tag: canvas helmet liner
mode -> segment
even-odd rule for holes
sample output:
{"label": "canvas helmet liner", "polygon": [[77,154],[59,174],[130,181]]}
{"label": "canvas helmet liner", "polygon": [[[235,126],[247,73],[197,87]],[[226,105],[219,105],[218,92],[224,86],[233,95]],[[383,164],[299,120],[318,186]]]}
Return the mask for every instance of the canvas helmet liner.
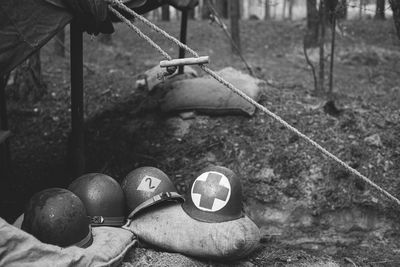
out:
{"label": "canvas helmet liner", "polygon": [[28,203],[25,209],[24,218],[21,227],[21,229],[31,234],[41,241],[45,243],[56,245],[61,247],[76,246],[85,248],[91,245],[93,240],[92,233],[86,210],[81,200],[74,194],[66,189],[56,188],[50,188],[34,194]]}
{"label": "canvas helmet liner", "polygon": [[184,199],[177,191],[173,183],[165,173],[159,169],[154,167],[140,167],[130,172],[121,183],[121,185],[126,197],[127,205],[129,212],[128,218],[131,219],[140,212],[151,206],[167,201],[184,201]]}
{"label": "canvas helmet liner", "polygon": [[119,183],[109,176],[101,173],[89,173],[81,176],[72,182],[68,188],[70,190],[80,198],[86,207],[87,212],[91,219],[91,226],[121,226],[125,224],[125,199],[123,191]]}
{"label": "canvas helmet liner", "polygon": [[183,210],[191,217],[200,221],[212,223],[216,223],[234,220],[243,217],[244,215],[242,207],[242,190],[239,177],[231,170],[225,167],[219,166],[213,166],[202,169],[199,173],[197,177],[192,183],[190,191],[187,193],[186,200],[182,205]]}

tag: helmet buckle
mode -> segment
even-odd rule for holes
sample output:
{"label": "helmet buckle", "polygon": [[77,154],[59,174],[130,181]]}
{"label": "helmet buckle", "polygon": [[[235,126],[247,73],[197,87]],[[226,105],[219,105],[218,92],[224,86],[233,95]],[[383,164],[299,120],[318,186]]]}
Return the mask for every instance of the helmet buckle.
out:
{"label": "helmet buckle", "polygon": [[104,219],[103,216],[93,216],[91,219],[91,223],[94,224],[102,224],[104,223]]}

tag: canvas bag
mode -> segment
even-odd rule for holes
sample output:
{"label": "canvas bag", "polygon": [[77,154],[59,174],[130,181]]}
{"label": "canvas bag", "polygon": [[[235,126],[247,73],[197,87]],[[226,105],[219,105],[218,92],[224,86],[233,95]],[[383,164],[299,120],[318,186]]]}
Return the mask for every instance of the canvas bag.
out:
{"label": "canvas bag", "polygon": [[122,260],[127,251],[136,245],[137,241],[131,232],[120,228],[110,227],[92,227],[93,241],[92,245],[85,249],[73,246],[65,248],[43,243],[28,233],[15,226],[9,224],[0,217],[0,266],[11,267],[38,266],[42,267],[51,266],[63,267],[72,266],[117,266]]}
{"label": "canvas bag", "polygon": [[139,240],[171,252],[176,252],[191,256],[216,259],[227,259],[231,260],[245,257],[252,253],[259,245],[260,237],[260,230],[251,219],[245,216],[236,220],[218,223],[209,223],[197,221],[186,214],[179,203],[167,202],[145,210],[132,220],[128,227],[133,233],[137,235]]}

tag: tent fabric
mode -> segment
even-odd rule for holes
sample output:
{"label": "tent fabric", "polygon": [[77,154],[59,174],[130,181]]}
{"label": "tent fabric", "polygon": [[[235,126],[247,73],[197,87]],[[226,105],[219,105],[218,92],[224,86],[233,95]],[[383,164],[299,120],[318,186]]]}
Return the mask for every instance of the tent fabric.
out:
{"label": "tent fabric", "polygon": [[81,248],[73,246],[65,248],[43,243],[31,235],[14,226],[9,224],[0,217],[0,266],[16,267],[31,266],[43,267],[47,266],[51,267],[55,266],[59,267],[80,266],[118,266],[129,249],[135,246],[137,243],[135,236],[129,231],[120,228],[110,227],[92,227],[93,241],[92,245],[87,248]]}
{"label": "tent fabric", "polygon": [[[82,26],[82,30],[91,33],[96,34],[100,32],[107,33],[113,33],[113,27],[110,21],[115,21],[115,17],[110,17],[106,10],[105,0],[0,0],[0,76],[5,75],[48,42],[55,34],[61,30],[75,17]],[[180,9],[186,7],[191,8],[197,4],[199,0],[131,0],[125,3],[128,7],[140,14],[146,13],[163,5],[168,4]],[[125,11],[121,13],[127,15]]]}
{"label": "tent fabric", "polygon": [[9,72],[19,64],[49,41],[54,35],[68,24],[72,18],[72,14],[63,9],[50,4],[42,0],[1,0],[0,5],[0,76]]}
{"label": "tent fabric", "polygon": [[[8,73],[19,64],[47,43],[55,34],[61,30],[75,17],[82,26],[82,30],[91,33],[97,34],[98,32],[113,33],[113,28],[111,22],[108,18],[105,8],[107,7],[103,0],[0,0],[0,77]],[[148,5],[140,12],[148,11],[158,7],[162,4],[161,1],[150,0]],[[135,8],[144,4],[147,1],[141,0],[132,0],[125,4],[129,7]]]}

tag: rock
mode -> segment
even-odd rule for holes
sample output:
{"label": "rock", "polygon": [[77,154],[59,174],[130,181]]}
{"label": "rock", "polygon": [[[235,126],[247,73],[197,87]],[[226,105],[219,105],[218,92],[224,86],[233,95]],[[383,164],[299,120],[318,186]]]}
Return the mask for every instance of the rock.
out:
{"label": "rock", "polygon": [[174,117],[167,120],[167,123],[170,128],[173,129],[173,133],[172,133],[175,138],[180,138],[185,136],[190,130],[190,126],[192,125],[193,121],[194,120],[183,120],[182,118],[178,117]]}
{"label": "rock", "polygon": [[365,142],[372,146],[381,147],[383,146],[380,136],[378,134],[374,134],[370,136],[369,136],[364,139]]}

